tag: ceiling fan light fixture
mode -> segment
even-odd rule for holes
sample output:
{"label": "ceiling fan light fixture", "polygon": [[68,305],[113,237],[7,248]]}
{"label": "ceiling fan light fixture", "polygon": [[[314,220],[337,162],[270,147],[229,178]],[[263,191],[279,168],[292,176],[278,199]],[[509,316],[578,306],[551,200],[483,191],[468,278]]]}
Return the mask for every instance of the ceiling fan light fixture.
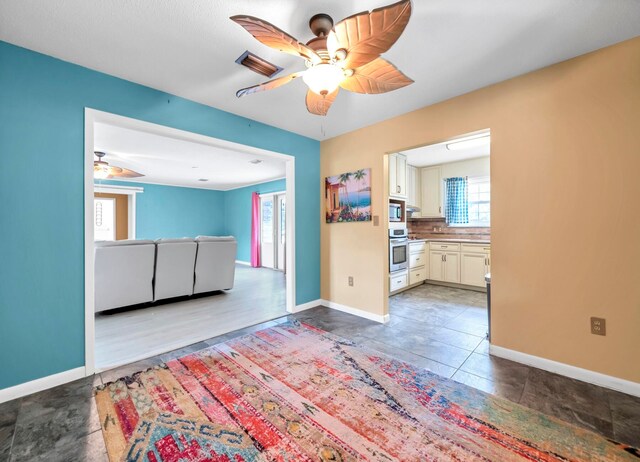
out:
{"label": "ceiling fan light fixture", "polygon": [[110,175],[110,171],[109,167],[107,163],[102,161],[96,161],[98,162],[94,162],[94,178],[99,179],[105,179]]}
{"label": "ceiling fan light fixture", "polygon": [[303,75],[303,80],[310,90],[319,95],[324,96],[331,93],[336,90],[345,77],[343,69],[333,64],[322,63],[311,66]]}

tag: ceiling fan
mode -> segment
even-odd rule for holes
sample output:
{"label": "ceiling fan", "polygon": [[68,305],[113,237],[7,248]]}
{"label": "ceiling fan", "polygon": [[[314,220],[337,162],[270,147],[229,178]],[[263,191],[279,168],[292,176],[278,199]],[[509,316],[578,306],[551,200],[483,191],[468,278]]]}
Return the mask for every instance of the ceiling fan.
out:
{"label": "ceiling fan", "polygon": [[307,84],[306,106],[309,112],[318,115],[326,115],[340,88],[357,93],[372,94],[384,93],[401,88],[414,82],[392,64],[381,57],[397,40],[405,29],[411,14],[411,0],[403,0],[396,3],[367,12],[362,12],[346,18],[334,25],[332,18],[326,14],[316,14],[309,20],[309,27],[316,37],[304,44],[275,26],[261,19],[245,15],[237,15],[230,18],[245,29],[261,43],[280,51],[304,58],[308,69],[239,90],[235,96],[240,97],[257,92],[277,88],[299,77]]}
{"label": "ceiling fan", "polygon": [[93,152],[98,159],[94,161],[94,178],[100,179],[123,178],[135,178],[144,176],[144,175],[134,171],[125,168],[108,165],[110,164],[102,159],[106,156],[106,152],[97,151]]}

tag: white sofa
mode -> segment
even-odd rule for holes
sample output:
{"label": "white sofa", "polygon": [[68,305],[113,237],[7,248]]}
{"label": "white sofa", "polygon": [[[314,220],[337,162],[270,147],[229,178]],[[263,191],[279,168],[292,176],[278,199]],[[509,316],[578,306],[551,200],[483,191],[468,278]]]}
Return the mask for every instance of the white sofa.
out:
{"label": "white sofa", "polygon": [[99,312],[126,306],[158,301],[165,299],[233,288],[234,280],[237,243],[233,236],[199,236],[195,238],[147,240],[97,241],[95,245],[95,311]]}
{"label": "white sofa", "polygon": [[220,290],[228,290],[234,287],[235,261],[237,249],[237,242],[233,236],[199,236],[195,238],[198,245],[198,252],[196,260],[194,294]]}
{"label": "white sofa", "polygon": [[155,241],[156,245],[155,277],[154,288],[154,301],[175,297],[192,295],[194,286],[194,271],[196,259],[197,248],[197,244],[192,238],[183,238],[181,239],[159,239]]}
{"label": "white sofa", "polygon": [[99,241],[95,243],[95,311],[98,312],[120,307],[153,301],[153,289],[154,267],[156,247],[154,241],[138,240],[124,240],[120,241]]}

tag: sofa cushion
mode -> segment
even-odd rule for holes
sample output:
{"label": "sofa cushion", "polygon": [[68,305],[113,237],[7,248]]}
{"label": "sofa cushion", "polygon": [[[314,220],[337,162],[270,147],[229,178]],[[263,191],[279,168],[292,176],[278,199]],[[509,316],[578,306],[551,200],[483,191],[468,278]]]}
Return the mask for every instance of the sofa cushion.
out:
{"label": "sofa cushion", "polygon": [[154,244],[154,240],[135,240],[131,239],[131,240],[104,241],[95,241],[95,247],[111,247],[131,245],[137,245]]}
{"label": "sofa cushion", "polygon": [[235,241],[235,240],[234,236],[198,236],[194,239],[198,242],[209,242],[228,241]]}

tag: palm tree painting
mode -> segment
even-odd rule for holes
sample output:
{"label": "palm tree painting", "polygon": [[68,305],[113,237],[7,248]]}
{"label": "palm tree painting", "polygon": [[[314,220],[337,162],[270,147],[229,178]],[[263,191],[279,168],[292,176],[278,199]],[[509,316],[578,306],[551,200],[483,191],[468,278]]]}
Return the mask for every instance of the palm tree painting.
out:
{"label": "palm tree painting", "polygon": [[325,197],[326,219],[327,224],[328,223],[362,221],[371,221],[371,169],[361,169],[353,172],[348,172],[325,178]]}

